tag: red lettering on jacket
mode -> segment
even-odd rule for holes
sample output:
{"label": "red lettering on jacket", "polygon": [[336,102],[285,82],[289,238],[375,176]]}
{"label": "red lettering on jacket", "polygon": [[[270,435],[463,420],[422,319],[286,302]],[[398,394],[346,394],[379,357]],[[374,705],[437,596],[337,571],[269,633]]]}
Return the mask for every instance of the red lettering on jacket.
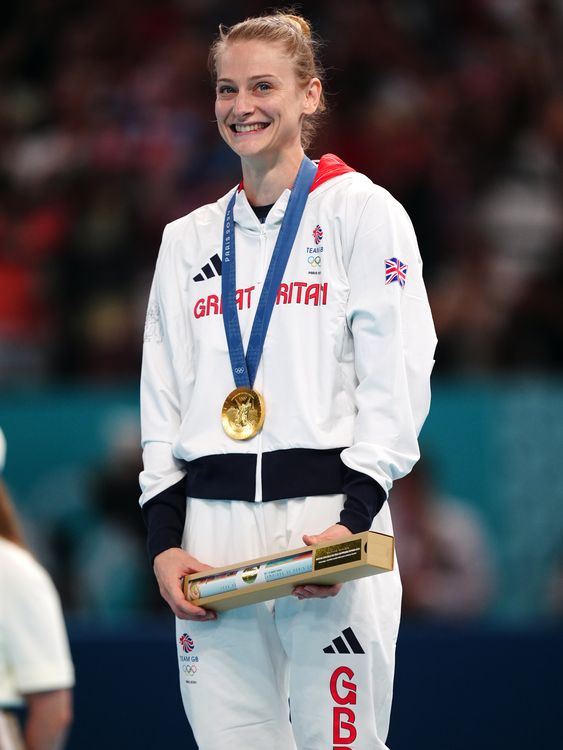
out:
{"label": "red lettering on jacket", "polygon": [[301,303],[301,293],[303,288],[307,287],[307,283],[305,282],[293,282],[292,286],[297,289],[297,296],[296,301],[298,304]]}
{"label": "red lettering on jacket", "polygon": [[309,305],[312,301],[315,306],[318,306],[319,300],[320,284],[312,284],[307,287],[305,297],[305,304]]}
{"label": "red lettering on jacket", "polygon": [[208,296],[207,301],[206,315],[215,314],[216,316],[219,312],[219,303],[220,301],[217,295],[212,294]]}
{"label": "red lettering on jacket", "polygon": [[354,677],[353,670],[345,666],[340,666],[333,671],[330,680],[330,690],[332,698],[338,705],[333,707],[333,750],[352,750],[350,746],[357,738],[357,730],[355,726],[355,714],[353,710],[344,706],[355,705],[357,700],[357,685],[351,681]]}
{"label": "red lettering on jacket", "polygon": [[[280,284],[275,304],[301,304],[317,306],[326,306],[328,296],[328,282],[308,284],[304,282],[298,281]],[[222,298],[215,294],[211,294],[206,297],[198,299],[195,303],[193,313],[196,319],[212,315],[223,315]],[[235,302],[238,310],[250,309],[254,300],[255,285],[247,288],[237,289],[235,293]]]}
{"label": "red lettering on jacket", "polygon": [[206,315],[206,309],[205,298],[201,298],[196,301],[194,308],[194,318],[198,318],[202,317]]}
{"label": "red lettering on jacket", "polygon": [[246,307],[250,309],[251,303],[251,298],[252,292],[255,288],[253,285],[252,287],[246,288],[244,291],[246,295]]}
{"label": "red lettering on jacket", "polygon": [[276,304],[279,304],[283,297],[283,304],[288,304],[288,285],[285,283],[281,283],[278,292],[276,300]]}

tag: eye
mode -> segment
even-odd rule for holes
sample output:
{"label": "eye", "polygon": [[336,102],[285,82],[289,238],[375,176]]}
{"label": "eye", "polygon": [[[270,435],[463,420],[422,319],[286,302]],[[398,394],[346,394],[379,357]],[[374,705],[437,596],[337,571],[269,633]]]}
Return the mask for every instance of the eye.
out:
{"label": "eye", "polygon": [[231,86],[229,85],[223,84],[219,86],[218,85],[217,92],[219,95],[229,95],[234,93],[235,89]]}
{"label": "eye", "polygon": [[270,83],[266,82],[260,82],[256,85],[256,89],[261,92],[265,92],[269,91],[272,87]]}

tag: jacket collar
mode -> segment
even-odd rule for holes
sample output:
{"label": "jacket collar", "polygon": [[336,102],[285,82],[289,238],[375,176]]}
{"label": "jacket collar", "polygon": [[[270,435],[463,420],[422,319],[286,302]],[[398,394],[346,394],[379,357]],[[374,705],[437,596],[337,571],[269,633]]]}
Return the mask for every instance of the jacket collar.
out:
{"label": "jacket collar", "polygon": [[[311,187],[311,192],[329,180],[346,173],[354,172],[355,170],[347,165],[337,156],[329,153],[322,156],[318,163],[317,173]],[[241,228],[258,231],[262,226],[249,203],[244,190],[242,180],[237,189],[237,195],[234,208],[234,220]],[[271,227],[281,223],[286,209],[290,194],[290,189],[285,189],[280,196],[268,214],[266,225]]]}

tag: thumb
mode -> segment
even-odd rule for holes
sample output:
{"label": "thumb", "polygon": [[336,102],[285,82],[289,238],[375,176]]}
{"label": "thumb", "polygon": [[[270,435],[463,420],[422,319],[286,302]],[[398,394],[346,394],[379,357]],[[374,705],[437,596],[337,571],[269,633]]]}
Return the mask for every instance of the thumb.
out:
{"label": "thumb", "polygon": [[304,534],[302,538],[305,545],[310,546],[318,544],[318,536],[314,535],[310,535]]}
{"label": "thumb", "polygon": [[199,561],[197,561],[192,565],[194,572],[202,572],[207,570],[211,570],[214,569],[210,565],[203,563]]}

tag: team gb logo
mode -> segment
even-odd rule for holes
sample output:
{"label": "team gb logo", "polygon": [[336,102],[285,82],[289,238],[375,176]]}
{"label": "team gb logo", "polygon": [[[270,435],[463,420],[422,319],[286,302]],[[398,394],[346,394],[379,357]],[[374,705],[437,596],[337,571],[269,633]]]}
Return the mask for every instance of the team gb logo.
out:
{"label": "team gb logo", "polygon": [[313,233],[313,237],[316,245],[319,245],[323,238],[323,232],[322,228],[319,224],[314,228]]}
{"label": "team gb logo", "polygon": [[192,638],[186,632],[179,637],[179,643],[185,653],[190,653],[194,648],[194,643]]}

